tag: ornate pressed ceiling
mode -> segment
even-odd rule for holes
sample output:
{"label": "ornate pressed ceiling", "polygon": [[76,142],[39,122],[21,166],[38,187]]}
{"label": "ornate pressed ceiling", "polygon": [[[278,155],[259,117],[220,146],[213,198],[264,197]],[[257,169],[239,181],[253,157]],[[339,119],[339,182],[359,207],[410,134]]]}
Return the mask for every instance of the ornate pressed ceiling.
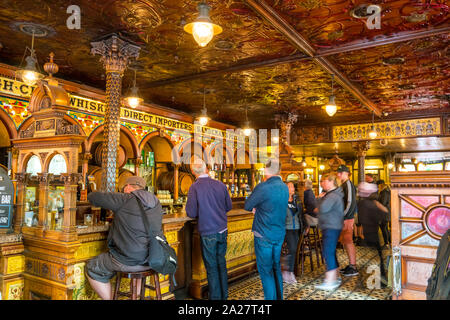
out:
{"label": "ornate pressed ceiling", "polygon": [[[204,48],[200,48],[189,34],[183,31],[183,26],[196,18],[198,1],[160,0],[131,0],[79,1],[3,0],[0,4],[0,62],[16,66],[20,64],[25,46],[29,44],[30,37],[17,30],[17,23],[24,21],[42,24],[53,28],[54,34],[36,40],[35,46],[41,67],[50,52],[54,52],[60,69],[58,77],[105,89],[104,71],[97,57],[90,55],[90,42],[114,31],[133,41],[141,47],[140,56],[134,66],[137,70],[137,83],[146,102],[151,102],[190,113],[199,113],[203,102],[203,89],[207,88],[206,105],[212,119],[240,126],[245,121],[243,116],[246,106],[252,126],[263,128],[275,127],[274,114],[295,110],[302,120],[295,126],[371,120],[371,107],[378,114],[389,113],[388,119],[412,112],[416,115],[438,114],[449,111],[449,7],[445,1],[435,0],[373,0],[369,1],[325,0],[255,0],[249,1],[209,0],[211,20],[223,27],[223,33],[217,36]],[[365,4],[378,4],[381,8],[381,28],[369,30],[365,23],[366,19],[355,18],[353,13],[364,13],[359,6]],[[336,102],[341,108],[332,119],[321,108],[328,100],[331,83],[330,72],[336,73],[337,84],[335,88]],[[68,6],[74,4],[81,7],[81,30],[69,30],[66,25]],[[124,91],[132,82],[133,72],[125,72]]]}

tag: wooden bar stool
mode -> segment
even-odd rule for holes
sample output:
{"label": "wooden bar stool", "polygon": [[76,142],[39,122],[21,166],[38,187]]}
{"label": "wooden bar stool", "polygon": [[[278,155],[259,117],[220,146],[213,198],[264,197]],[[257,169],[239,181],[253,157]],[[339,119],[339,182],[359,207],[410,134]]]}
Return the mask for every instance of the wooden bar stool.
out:
{"label": "wooden bar stool", "polygon": [[298,277],[298,266],[301,265],[301,273],[299,274],[303,275],[304,269],[305,256],[309,256],[311,272],[314,269],[312,257],[311,242],[309,234],[309,227],[307,227],[301,235],[298,243],[296,256],[295,263],[295,273]]}
{"label": "wooden bar stool", "polygon": [[322,263],[323,265],[324,263],[324,261],[322,253],[322,240],[317,226],[311,226],[313,240],[312,243],[312,248],[315,252],[316,256],[316,259],[318,267],[320,267],[319,255]]}
{"label": "wooden bar stool", "polygon": [[[119,296],[124,296],[130,298],[133,300],[137,300],[137,287],[138,281],[141,281],[140,300],[145,300],[145,288],[152,289],[156,291],[156,300],[162,300],[161,292],[158,273],[151,269],[140,272],[126,272],[116,271],[116,283],[113,295],[113,299],[117,300]],[[130,278],[130,292],[124,292],[120,291],[120,284],[122,278]],[[153,276],[155,287],[146,284],[146,280],[148,276]]]}

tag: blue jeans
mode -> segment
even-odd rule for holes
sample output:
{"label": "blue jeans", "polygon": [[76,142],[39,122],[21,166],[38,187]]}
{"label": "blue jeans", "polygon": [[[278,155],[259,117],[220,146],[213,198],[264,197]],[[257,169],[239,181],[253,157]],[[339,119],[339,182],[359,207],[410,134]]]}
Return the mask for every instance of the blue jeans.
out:
{"label": "blue jeans", "polygon": [[280,259],[283,240],[277,241],[272,241],[268,239],[259,237],[254,237],[254,243],[257,266],[263,288],[265,300],[283,300],[283,284],[281,270]]}
{"label": "blue jeans", "polygon": [[201,237],[201,245],[203,261],[206,269],[208,281],[209,295],[209,300],[227,300],[228,296],[228,282],[226,262],[225,258],[227,247],[227,230],[226,232],[202,236]]}
{"label": "blue jeans", "polygon": [[333,270],[339,267],[336,255],[336,249],[341,230],[329,229],[322,230],[323,250],[323,255],[325,262],[327,271]]}
{"label": "blue jeans", "polygon": [[288,271],[293,272],[294,270],[295,260],[295,256],[297,251],[297,247],[299,239],[300,231],[299,229],[295,229],[293,230],[287,229],[286,232],[285,240],[287,244],[288,252],[287,259],[287,263]]}

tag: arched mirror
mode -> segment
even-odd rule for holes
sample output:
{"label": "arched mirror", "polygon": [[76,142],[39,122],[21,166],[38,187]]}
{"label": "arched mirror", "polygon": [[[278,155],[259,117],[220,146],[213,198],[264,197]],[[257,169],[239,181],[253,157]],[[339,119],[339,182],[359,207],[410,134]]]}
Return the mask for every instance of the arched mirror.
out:
{"label": "arched mirror", "polygon": [[33,175],[37,175],[37,174],[42,172],[42,168],[40,160],[38,156],[36,155],[32,155],[28,161],[26,169],[26,173],[30,173]]}
{"label": "arched mirror", "polygon": [[55,175],[59,175],[62,173],[67,173],[67,166],[66,162],[64,158],[61,154],[56,154],[52,159],[50,162],[48,172],[53,174]]}

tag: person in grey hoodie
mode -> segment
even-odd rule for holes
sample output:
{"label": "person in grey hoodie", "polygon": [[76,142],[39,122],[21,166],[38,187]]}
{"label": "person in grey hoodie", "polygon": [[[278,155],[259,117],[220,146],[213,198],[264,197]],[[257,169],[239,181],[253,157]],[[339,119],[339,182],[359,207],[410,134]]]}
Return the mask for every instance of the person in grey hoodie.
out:
{"label": "person in grey hoodie", "polygon": [[[162,207],[158,199],[154,194],[144,190],[146,183],[142,177],[132,176],[125,181],[124,193],[91,192],[88,196],[88,201],[94,206],[112,210],[114,214],[114,218],[109,230],[107,241],[108,251],[103,253],[88,261],[86,265],[86,271],[89,282],[96,293],[104,300],[112,300],[110,279],[115,275],[116,271],[138,272],[150,269],[147,263],[149,239],[148,235],[150,231],[145,229],[138,200],[142,203],[151,231],[162,233]],[[136,292],[140,293],[140,281]]]}
{"label": "person in grey hoodie", "polygon": [[338,186],[335,174],[327,173],[322,176],[320,183],[324,191],[318,196],[319,214],[319,226],[322,231],[323,247],[323,255],[325,260],[326,268],[325,279],[323,283],[315,286],[316,289],[325,290],[334,290],[340,285],[341,281],[338,277],[338,273],[339,267],[336,255],[336,248],[339,236],[343,227],[344,213],[343,191]]}

